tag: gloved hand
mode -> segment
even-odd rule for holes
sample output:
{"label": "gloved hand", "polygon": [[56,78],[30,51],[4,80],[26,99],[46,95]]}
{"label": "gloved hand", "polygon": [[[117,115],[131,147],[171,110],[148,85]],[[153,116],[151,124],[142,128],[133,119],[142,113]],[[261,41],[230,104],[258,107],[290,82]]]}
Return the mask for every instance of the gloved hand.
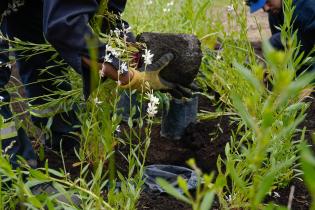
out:
{"label": "gloved hand", "polygon": [[129,88],[134,89],[141,91],[145,89],[145,84],[148,83],[149,87],[154,90],[159,90],[164,91],[171,93],[174,97],[178,98],[185,97],[192,97],[192,90],[200,90],[196,86],[192,84],[187,87],[185,87],[179,84],[170,82],[160,76],[160,71],[164,68],[174,59],[174,55],[171,53],[166,53],[162,57],[152,64],[139,68],[139,71],[135,69],[129,69],[133,74],[133,79],[127,84],[120,87],[127,89]]}

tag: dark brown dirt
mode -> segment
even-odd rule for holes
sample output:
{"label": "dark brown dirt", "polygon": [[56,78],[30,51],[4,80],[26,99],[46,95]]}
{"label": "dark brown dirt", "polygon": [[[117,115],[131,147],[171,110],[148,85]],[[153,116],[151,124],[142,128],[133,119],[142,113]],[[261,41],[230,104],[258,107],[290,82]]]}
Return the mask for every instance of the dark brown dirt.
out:
{"label": "dark brown dirt", "polygon": [[[158,135],[160,130],[157,125],[153,130],[152,141],[148,155],[148,164],[159,163],[181,165],[185,165],[185,161],[190,158],[195,158],[198,165],[201,168],[205,171],[216,171],[216,166],[215,164],[218,156],[220,155],[224,157],[224,148],[229,139],[233,125],[230,125],[229,118],[225,116],[211,121],[203,121],[191,126],[187,129],[185,137],[179,141],[175,141],[168,139],[162,138]],[[291,189],[291,185],[295,187],[294,196],[292,203],[292,209],[296,210],[309,209],[311,200],[311,198],[307,190],[302,181],[294,179],[287,187],[275,190],[280,196],[279,197],[272,195],[266,199],[266,203],[271,202],[284,206],[287,206]],[[175,200],[165,195],[143,194],[139,203],[139,209],[171,210],[178,209],[192,209],[181,202]],[[308,115],[302,126],[307,125],[309,132],[307,133],[308,139],[310,138],[312,131],[315,127],[315,121],[313,120],[315,116],[315,103],[312,104],[308,112]],[[205,100],[201,99],[199,107],[205,109],[212,110],[215,108],[210,106]],[[211,141],[211,137],[210,133],[216,134],[215,138]],[[212,208],[216,209],[217,207]]]}
{"label": "dark brown dirt", "polygon": [[[160,137],[160,125],[153,126],[151,144],[148,152],[147,161],[147,165],[154,164],[171,164],[175,165],[186,166],[186,161],[191,158],[195,158],[198,166],[205,172],[216,171],[216,161],[219,155],[224,156],[224,149],[227,142],[229,141],[232,129],[236,126],[231,124],[228,116],[223,116],[210,121],[203,121],[190,125],[187,129],[184,137],[180,140],[173,140]],[[265,203],[272,202],[283,206],[287,206],[291,185],[295,186],[294,196],[292,204],[292,209],[296,210],[309,209],[311,198],[302,181],[295,179],[286,188],[274,190],[281,196],[278,197],[273,194],[266,198]],[[191,207],[165,194],[161,195],[143,192],[138,204],[138,210],[152,209],[157,210],[190,210]],[[313,103],[310,108],[306,119],[302,126],[306,125],[310,129],[306,136],[309,138],[315,126],[314,118],[315,116],[315,103]],[[46,153],[50,162],[50,167],[57,168],[61,168],[62,166],[60,159],[54,152],[51,151]],[[74,177],[77,173],[77,169],[72,167],[72,163],[78,161],[72,156],[65,157],[66,163],[66,167]],[[199,109],[211,111],[215,111],[215,107],[211,106],[212,103],[202,98],[199,101]],[[121,171],[126,173],[127,163],[118,154],[116,158],[117,168]],[[124,153],[128,153],[128,148],[120,147],[119,149]],[[218,205],[216,202],[213,209],[219,209]]]}
{"label": "dark brown dirt", "polygon": [[267,197],[265,201],[266,203],[271,202],[281,205],[286,207],[288,205],[290,193],[292,189],[293,197],[291,209],[296,210],[305,210],[310,208],[310,204],[311,198],[303,182],[298,179],[297,179],[292,180],[292,181],[288,187],[280,189],[275,190],[270,197]]}

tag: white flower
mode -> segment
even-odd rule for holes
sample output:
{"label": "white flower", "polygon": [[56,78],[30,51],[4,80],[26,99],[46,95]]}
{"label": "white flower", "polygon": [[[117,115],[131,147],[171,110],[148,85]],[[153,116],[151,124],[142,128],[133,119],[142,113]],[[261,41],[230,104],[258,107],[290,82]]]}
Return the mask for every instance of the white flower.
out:
{"label": "white flower", "polygon": [[119,74],[125,74],[123,73],[128,72],[128,67],[126,62],[124,62],[120,65],[120,69],[118,71]]}
{"label": "white flower", "polygon": [[157,113],[158,112],[159,98],[155,97],[152,90],[151,92],[147,92],[146,94],[149,100],[148,106],[147,109],[147,113],[149,117],[154,117]]}
{"label": "white flower", "polygon": [[158,111],[157,112],[157,107],[150,103],[148,104],[147,113],[149,117],[154,117],[156,115]]}
{"label": "white flower", "polygon": [[112,63],[113,60],[111,58],[111,53],[107,53],[109,54],[106,54],[104,58],[104,62],[111,63]]}
{"label": "white flower", "polygon": [[100,71],[99,69],[99,75],[101,78],[105,77],[105,73],[102,68]]}
{"label": "white flower", "polygon": [[3,96],[0,96],[0,102],[3,102],[4,98]]}
{"label": "white flower", "polygon": [[97,105],[99,105],[103,103],[103,101],[101,101],[97,98],[99,97],[95,97],[94,99],[94,103]]}
{"label": "white flower", "polygon": [[115,28],[114,32],[116,36],[116,37],[120,37],[121,30],[117,28]]}
{"label": "white flower", "polygon": [[163,12],[170,12],[171,11],[171,7],[174,5],[174,1],[170,1],[172,2],[167,3],[166,8],[163,9]]}
{"label": "white flower", "polygon": [[120,51],[119,53],[116,49],[109,45],[106,45],[106,53],[109,52],[114,56],[117,57],[121,56],[120,55]]}
{"label": "white flower", "polygon": [[167,7],[170,7],[174,5],[174,2],[172,1],[168,3],[167,2]]}
{"label": "white flower", "polygon": [[11,63],[7,63],[5,67],[10,68],[11,70],[12,66]]}
{"label": "white flower", "polygon": [[230,13],[234,11],[234,7],[233,4],[227,6],[227,11]]}
{"label": "white flower", "polygon": [[218,53],[216,57],[216,60],[219,60],[223,57]]}
{"label": "white flower", "polygon": [[147,5],[149,5],[153,4],[153,0],[148,0]]}
{"label": "white flower", "polygon": [[114,50],[110,52],[112,53],[112,55],[116,56],[114,57],[118,57],[122,54],[121,53],[115,50]]}
{"label": "white flower", "polygon": [[231,203],[232,199],[232,196],[230,195],[226,196],[225,197],[226,201],[229,203]]}
{"label": "white flower", "polygon": [[118,125],[115,130],[115,131],[120,133],[121,132],[120,125]]}
{"label": "white flower", "polygon": [[122,26],[124,34],[126,34],[132,31],[130,30],[132,29],[129,25],[127,28],[123,22],[122,25]]}
{"label": "white flower", "polygon": [[141,56],[144,58],[144,63],[147,65],[152,64],[152,59],[154,55],[152,54],[151,54],[150,50],[145,49],[145,54]]}
{"label": "white flower", "polygon": [[106,52],[111,52],[115,50],[112,46],[107,44],[106,47]]}
{"label": "white flower", "polygon": [[16,142],[15,140],[13,141],[4,149],[4,153],[6,153],[11,149],[12,149],[14,145]]}
{"label": "white flower", "polygon": [[170,8],[165,8],[164,7],[163,12],[167,13],[165,12],[170,12]]}
{"label": "white flower", "polygon": [[276,198],[280,198],[280,194],[276,192],[273,192],[273,197]]}

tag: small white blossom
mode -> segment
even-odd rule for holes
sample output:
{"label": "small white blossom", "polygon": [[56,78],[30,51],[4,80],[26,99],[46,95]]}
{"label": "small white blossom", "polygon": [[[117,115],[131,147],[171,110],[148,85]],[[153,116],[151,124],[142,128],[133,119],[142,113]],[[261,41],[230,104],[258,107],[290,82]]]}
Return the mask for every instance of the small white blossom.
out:
{"label": "small white blossom", "polygon": [[126,62],[124,62],[120,65],[120,69],[118,71],[119,74],[123,74],[127,72],[128,72],[128,67]]}
{"label": "small white blossom", "polygon": [[163,12],[167,13],[165,12],[170,12],[171,11],[170,8],[165,8],[164,7]]}
{"label": "small white blossom", "polygon": [[132,28],[130,26],[126,27],[124,23],[122,23],[123,33],[125,34],[130,33]]}
{"label": "small white blossom", "polygon": [[16,142],[15,140],[13,141],[4,149],[4,153],[6,153],[11,149],[12,149],[14,145]]}
{"label": "small white blossom", "polygon": [[174,5],[174,1],[170,1],[172,2],[167,3],[166,8],[163,9],[163,12],[170,12],[171,11],[171,7]]}
{"label": "small white blossom", "polygon": [[276,198],[280,198],[280,194],[276,192],[273,192],[273,197]]}
{"label": "small white blossom", "polygon": [[115,130],[115,131],[120,133],[121,132],[120,125],[118,125]]}
{"label": "small white blossom", "polygon": [[174,5],[174,2],[172,1],[168,3],[167,2],[167,7],[170,7]]}
{"label": "small white blossom", "polygon": [[225,198],[227,202],[231,203],[232,200],[232,196],[230,195],[226,196],[225,197]]}
{"label": "small white blossom", "polygon": [[5,67],[10,68],[11,70],[12,66],[11,63],[7,63]]}
{"label": "small white blossom", "polygon": [[4,98],[3,96],[0,96],[0,102],[3,102]]}
{"label": "small white blossom", "polygon": [[145,54],[141,56],[144,58],[144,62],[147,66],[148,65],[152,64],[152,59],[154,55],[152,54],[151,54],[150,50],[145,49]]}
{"label": "small white blossom", "polygon": [[111,53],[107,53],[109,54],[106,54],[104,58],[104,62],[111,63],[113,62],[111,61],[113,61],[111,57]]}
{"label": "small white blossom", "polygon": [[115,28],[114,32],[116,36],[116,37],[120,37],[121,31],[120,29],[116,28]]}
{"label": "small white blossom", "polygon": [[149,101],[147,109],[147,113],[149,117],[153,117],[157,114],[158,110],[159,100],[155,95],[154,97],[153,91],[146,93],[147,97],[148,97]]}
{"label": "small white blossom", "polygon": [[227,8],[227,12],[231,13],[232,12],[234,11],[234,7],[232,3],[231,5],[228,5]]}
{"label": "small white blossom", "polygon": [[114,50],[110,53],[112,53],[112,55],[116,56],[114,57],[118,57],[122,54],[121,53],[115,50]]}
{"label": "small white blossom", "polygon": [[100,101],[98,97],[95,97],[94,99],[94,103],[97,105],[99,105],[103,103],[103,101]]}
{"label": "small white blossom", "polygon": [[116,57],[119,57],[120,55],[120,51],[119,53],[116,49],[109,45],[106,45],[106,53],[111,52],[109,53]]}
{"label": "small white blossom", "polygon": [[103,67],[100,71],[99,69],[99,75],[101,78],[105,77],[105,72],[103,71]]}
{"label": "small white blossom", "polygon": [[147,5],[149,5],[153,4],[153,0],[148,0],[147,3]]}
{"label": "small white blossom", "polygon": [[216,60],[220,60],[222,57],[219,53],[218,55],[217,53]]}
{"label": "small white blossom", "polygon": [[112,46],[107,44],[106,47],[106,52],[111,52],[115,50]]}

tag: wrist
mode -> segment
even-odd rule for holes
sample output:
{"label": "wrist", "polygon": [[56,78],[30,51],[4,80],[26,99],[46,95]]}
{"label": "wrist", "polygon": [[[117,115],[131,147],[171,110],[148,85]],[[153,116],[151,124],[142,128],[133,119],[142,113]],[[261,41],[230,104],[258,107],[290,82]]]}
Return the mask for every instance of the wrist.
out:
{"label": "wrist", "polygon": [[117,69],[109,63],[106,63],[106,62],[102,64],[101,74],[103,77],[107,77],[116,81],[120,81],[118,82],[122,85],[125,85],[129,83],[132,80],[133,76],[134,76],[132,71],[129,71],[123,74],[119,75],[119,73]]}
{"label": "wrist", "polygon": [[119,76],[119,81],[121,85],[126,85],[133,79],[134,75],[133,71],[128,71],[128,72],[124,74]]}

